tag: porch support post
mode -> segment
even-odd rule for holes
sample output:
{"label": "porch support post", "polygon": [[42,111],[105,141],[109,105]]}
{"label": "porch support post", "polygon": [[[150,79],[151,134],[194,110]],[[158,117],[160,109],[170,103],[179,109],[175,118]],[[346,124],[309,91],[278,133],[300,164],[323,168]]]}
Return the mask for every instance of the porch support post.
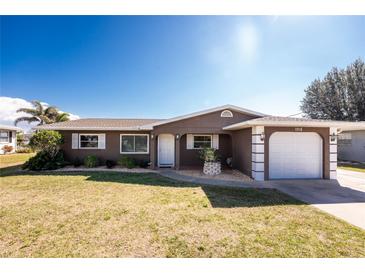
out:
{"label": "porch support post", "polygon": [[252,176],[255,180],[260,181],[264,181],[265,179],[265,145],[264,126],[255,126],[253,127],[252,128]]}
{"label": "porch support post", "polygon": [[175,134],[175,164],[175,169],[179,170],[180,168],[180,144],[181,134]]}
{"label": "porch support post", "polygon": [[[149,166],[153,169],[157,168],[156,167],[156,149],[157,139],[157,135],[152,132],[150,136],[150,159],[151,165]],[[152,137],[153,135],[153,139]]]}

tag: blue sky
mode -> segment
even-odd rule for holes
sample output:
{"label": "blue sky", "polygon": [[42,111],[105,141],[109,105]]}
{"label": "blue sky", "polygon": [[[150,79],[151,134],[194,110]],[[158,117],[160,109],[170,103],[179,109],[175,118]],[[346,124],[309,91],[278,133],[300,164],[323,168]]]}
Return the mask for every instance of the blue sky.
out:
{"label": "blue sky", "polygon": [[225,104],[233,104],[269,114],[288,115],[299,112],[300,101],[304,95],[304,90],[315,78],[322,77],[334,66],[345,67],[359,57],[365,59],[365,17],[346,16],[286,17],[267,16],[261,17],[238,16],[82,16],[1,16],[1,96],[30,100],[37,99],[56,106],[65,111],[84,117],[139,117],[164,118]]}

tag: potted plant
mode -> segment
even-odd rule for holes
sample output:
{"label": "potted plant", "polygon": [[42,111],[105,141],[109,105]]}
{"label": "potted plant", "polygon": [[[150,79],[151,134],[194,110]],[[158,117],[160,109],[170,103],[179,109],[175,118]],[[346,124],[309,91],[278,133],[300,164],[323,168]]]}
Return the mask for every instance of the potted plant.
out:
{"label": "potted plant", "polygon": [[204,162],[203,173],[207,175],[217,175],[221,173],[221,163],[219,159],[217,154],[217,150],[212,148],[205,148],[200,151],[200,157]]}

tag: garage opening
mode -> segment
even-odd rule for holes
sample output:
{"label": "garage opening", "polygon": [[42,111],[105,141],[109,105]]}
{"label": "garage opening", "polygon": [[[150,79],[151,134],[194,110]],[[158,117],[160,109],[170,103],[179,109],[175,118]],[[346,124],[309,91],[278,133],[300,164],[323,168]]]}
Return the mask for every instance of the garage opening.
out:
{"label": "garage opening", "polygon": [[323,177],[323,140],[319,134],[312,132],[274,132],[269,139],[269,179],[315,179]]}

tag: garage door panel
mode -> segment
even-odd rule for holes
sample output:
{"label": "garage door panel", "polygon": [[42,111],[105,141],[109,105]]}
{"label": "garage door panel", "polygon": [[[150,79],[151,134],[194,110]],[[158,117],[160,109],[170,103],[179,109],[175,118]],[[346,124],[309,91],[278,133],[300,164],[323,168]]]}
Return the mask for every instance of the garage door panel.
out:
{"label": "garage door panel", "polygon": [[270,137],[269,144],[269,178],[274,179],[289,178],[287,179],[302,178],[322,178],[322,138],[317,133],[305,132],[276,132]]}

